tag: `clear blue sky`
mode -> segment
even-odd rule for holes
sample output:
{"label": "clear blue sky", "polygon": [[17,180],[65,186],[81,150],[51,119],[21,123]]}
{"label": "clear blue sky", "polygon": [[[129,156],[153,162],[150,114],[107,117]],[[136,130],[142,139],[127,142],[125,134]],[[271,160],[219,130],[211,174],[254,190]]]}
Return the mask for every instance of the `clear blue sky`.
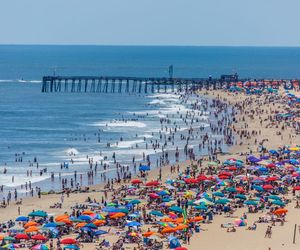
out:
{"label": "clear blue sky", "polygon": [[300,0],[0,0],[0,44],[88,44],[111,45],[252,45],[275,46],[300,46]]}

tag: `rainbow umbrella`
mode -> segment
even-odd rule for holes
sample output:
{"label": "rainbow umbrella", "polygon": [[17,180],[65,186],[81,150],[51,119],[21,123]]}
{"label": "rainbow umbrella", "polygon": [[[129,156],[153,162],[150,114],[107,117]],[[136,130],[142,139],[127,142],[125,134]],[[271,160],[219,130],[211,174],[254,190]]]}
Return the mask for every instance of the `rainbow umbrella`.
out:
{"label": "rainbow umbrella", "polygon": [[238,219],[234,221],[234,224],[239,227],[246,226],[247,225],[247,221],[246,221],[243,219]]}

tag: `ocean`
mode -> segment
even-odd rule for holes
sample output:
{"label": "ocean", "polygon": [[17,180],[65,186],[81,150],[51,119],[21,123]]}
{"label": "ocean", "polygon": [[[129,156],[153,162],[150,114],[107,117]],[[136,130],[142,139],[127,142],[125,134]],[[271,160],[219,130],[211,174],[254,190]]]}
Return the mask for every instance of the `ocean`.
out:
{"label": "ocean", "polygon": [[[113,165],[112,154],[116,153],[117,161],[131,166],[133,156],[138,161],[143,159],[143,152],[150,155],[154,166],[158,152],[145,146],[160,138],[160,119],[167,118],[181,130],[185,132],[188,128],[180,117],[191,110],[191,104],[197,100],[192,96],[183,102],[178,95],[157,93],[145,95],[132,94],[76,93],[41,93],[41,80],[44,75],[85,75],[108,76],[168,76],[168,65],[174,65],[174,77],[218,77],[222,74],[238,73],[240,77],[261,78],[300,78],[300,48],[227,47],[160,47],[126,46],[122,47],[100,46],[10,46],[0,46],[0,185],[4,185],[5,189],[13,189],[29,181],[38,185],[44,184],[45,189],[56,189],[59,183],[49,181],[51,172],[61,172],[63,176],[73,176],[75,169],[79,174],[90,170],[86,160],[91,157],[96,161]],[[195,115],[199,120],[197,124],[206,128],[205,132],[209,132],[209,124],[214,122],[210,112],[203,110]],[[172,152],[178,147],[182,150],[184,143],[178,139],[175,145],[170,145],[166,148]],[[39,168],[28,166],[35,156],[38,160]],[[115,172],[112,166],[106,175],[113,177]],[[62,163],[69,164],[69,169],[59,169]],[[47,172],[40,176],[40,170],[47,167]],[[33,171],[32,177],[26,175],[28,169]],[[197,139],[190,146],[197,146]],[[70,164],[71,158],[75,160],[74,164]],[[3,174],[5,168],[7,173]]]}

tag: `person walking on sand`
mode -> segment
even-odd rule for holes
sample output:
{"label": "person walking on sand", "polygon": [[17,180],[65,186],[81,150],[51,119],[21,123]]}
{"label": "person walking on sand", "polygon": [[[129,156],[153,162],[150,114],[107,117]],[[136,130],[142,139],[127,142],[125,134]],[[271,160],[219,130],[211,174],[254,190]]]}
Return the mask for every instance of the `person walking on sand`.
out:
{"label": "person walking on sand", "polygon": [[60,200],[61,200],[61,204],[65,203],[64,202],[64,194],[62,194]]}

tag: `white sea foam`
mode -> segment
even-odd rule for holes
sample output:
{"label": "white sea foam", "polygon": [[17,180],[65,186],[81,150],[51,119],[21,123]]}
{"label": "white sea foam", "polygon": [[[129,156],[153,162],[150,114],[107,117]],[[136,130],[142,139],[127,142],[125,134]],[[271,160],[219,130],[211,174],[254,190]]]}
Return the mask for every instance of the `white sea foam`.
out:
{"label": "white sea foam", "polygon": [[137,121],[121,121],[116,120],[112,121],[104,122],[99,122],[93,123],[93,126],[106,127],[130,127],[143,128],[147,126],[145,123]]}
{"label": "white sea foam", "polygon": [[79,153],[79,151],[75,148],[67,148],[69,149],[65,150],[65,152],[68,156],[73,155],[78,155]]}
{"label": "white sea foam", "polygon": [[111,145],[112,147],[123,148],[128,148],[135,147],[136,144],[142,143],[145,141],[143,140],[134,140],[130,141],[120,141],[117,143]]}

